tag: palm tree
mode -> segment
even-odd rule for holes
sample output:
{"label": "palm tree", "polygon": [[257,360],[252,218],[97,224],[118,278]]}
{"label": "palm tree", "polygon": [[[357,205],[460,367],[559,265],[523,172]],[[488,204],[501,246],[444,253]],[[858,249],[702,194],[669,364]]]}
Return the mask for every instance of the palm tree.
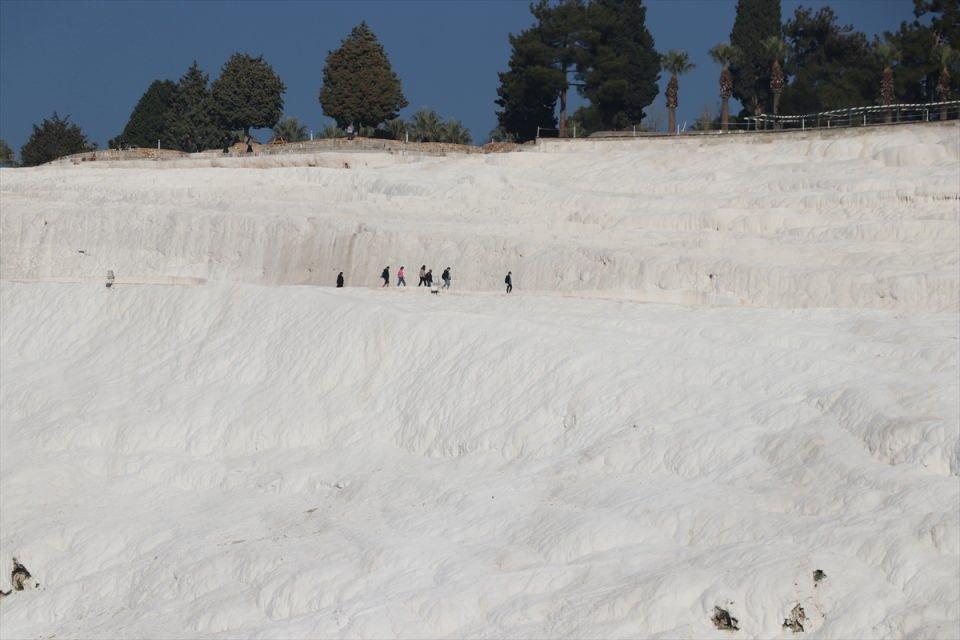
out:
{"label": "palm tree", "polygon": [[472,144],[472,138],[468,129],[462,125],[460,121],[452,119],[444,123],[443,141],[454,144],[467,145]]}
{"label": "palm tree", "polygon": [[667,86],[666,93],[666,105],[668,110],[669,130],[671,134],[676,132],[676,116],[675,112],[678,105],[678,76],[693,69],[694,65],[690,60],[687,53],[679,50],[670,50],[662,57],[661,62],[662,69],[672,74]]}
{"label": "palm tree", "polygon": [[436,111],[430,110],[424,107],[419,110],[410,118],[409,125],[410,137],[416,141],[425,142],[433,142],[442,140],[444,132],[444,125]]}
{"label": "palm tree", "polygon": [[710,49],[709,54],[714,61],[722,65],[719,82],[720,86],[721,108],[721,130],[727,133],[729,125],[729,99],[732,94],[732,78],[729,67],[735,60],[737,56],[737,50],[733,45],[726,43],[720,43]]}
{"label": "palm tree", "polygon": [[[936,90],[938,101],[943,102],[948,101],[950,97],[950,78],[949,67],[957,56],[955,50],[945,43],[938,42],[935,48],[936,57],[938,58],[942,69],[940,73]],[[940,121],[947,119],[947,107],[941,104],[940,115]]]}
{"label": "palm tree", "polygon": [[387,121],[385,124],[385,128],[394,140],[405,141],[408,128],[407,123],[401,118],[395,118]]}
{"label": "palm tree", "polygon": [[[882,73],[880,91],[880,104],[886,106],[894,104],[895,100],[893,72],[893,66],[899,58],[899,53],[895,46],[889,43],[877,45],[876,51],[880,61],[885,65]],[[885,112],[885,123],[892,123],[892,110],[888,109]]]}
{"label": "palm tree", "polygon": [[273,136],[271,141],[290,142],[299,142],[308,139],[307,127],[299,124],[295,117],[288,117],[278,122],[272,129]]}
{"label": "palm tree", "polygon": [[[780,61],[786,58],[788,51],[787,44],[778,36],[772,36],[763,41],[763,47],[767,56],[772,62],[770,86],[773,96],[773,116],[779,115],[779,106],[780,100],[785,84],[785,75]],[[775,121],[775,127],[779,129],[780,127],[779,121]]]}

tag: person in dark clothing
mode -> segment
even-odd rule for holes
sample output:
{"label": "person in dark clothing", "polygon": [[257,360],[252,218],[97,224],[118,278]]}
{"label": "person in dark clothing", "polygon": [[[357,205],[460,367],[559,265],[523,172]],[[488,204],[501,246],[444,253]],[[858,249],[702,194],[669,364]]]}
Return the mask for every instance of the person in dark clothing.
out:
{"label": "person in dark clothing", "polygon": [[512,285],[512,277],[511,274],[513,273],[508,271],[508,273],[505,278],[506,289],[506,293],[511,293],[513,288]]}
{"label": "person in dark clothing", "polygon": [[426,268],[423,264],[419,272],[419,280],[418,287],[423,286],[428,286],[426,282]]}
{"label": "person in dark clothing", "polygon": [[427,287],[431,287],[433,284],[432,268],[431,270],[428,270],[425,276],[425,282]]}
{"label": "person in dark clothing", "polygon": [[389,285],[389,266],[385,267],[381,275],[382,280],[383,279],[384,283],[381,287],[388,287]]}
{"label": "person in dark clothing", "polygon": [[441,277],[444,283],[443,286],[444,289],[449,289],[450,287],[451,276],[450,271],[450,267],[447,267],[443,272]]}
{"label": "person in dark clothing", "polygon": [[344,279],[343,272],[339,272],[339,273],[336,280],[336,287],[339,288],[343,288],[344,284]]}

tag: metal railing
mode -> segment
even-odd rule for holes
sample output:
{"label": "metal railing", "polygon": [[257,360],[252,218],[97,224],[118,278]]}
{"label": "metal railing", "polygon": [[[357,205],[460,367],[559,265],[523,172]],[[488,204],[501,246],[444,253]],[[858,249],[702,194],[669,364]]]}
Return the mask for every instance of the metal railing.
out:
{"label": "metal railing", "polygon": [[[580,137],[591,140],[604,139],[620,139],[628,137],[667,137],[709,135],[714,136],[728,134],[761,131],[828,129],[847,127],[955,120],[960,119],[960,100],[927,103],[876,105],[846,108],[801,115],[780,115],[764,114],[736,119],[731,119],[726,132],[722,131],[719,124],[714,122],[709,129],[683,128],[676,133],[660,131],[649,131],[637,125],[629,129],[614,131],[599,131]],[[558,138],[558,133],[556,129],[539,128],[537,138]]]}
{"label": "metal railing", "polygon": [[840,109],[802,115],[778,115],[762,114],[758,116],[747,116],[745,119],[752,124],[751,130],[767,130],[831,128],[951,120],[960,119],[960,100],[927,103],[878,105]]}

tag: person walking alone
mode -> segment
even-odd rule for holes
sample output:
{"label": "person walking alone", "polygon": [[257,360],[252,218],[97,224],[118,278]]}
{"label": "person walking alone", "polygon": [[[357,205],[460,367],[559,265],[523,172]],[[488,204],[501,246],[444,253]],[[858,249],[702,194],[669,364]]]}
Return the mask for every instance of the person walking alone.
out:
{"label": "person walking alone", "polygon": [[426,286],[426,268],[423,264],[419,272],[419,280],[418,287],[422,286]]}
{"label": "person walking alone", "polygon": [[448,266],[442,273],[441,279],[442,279],[444,284],[442,288],[449,289],[451,280],[450,267]]}
{"label": "person walking alone", "polygon": [[402,286],[406,287],[405,276],[405,267],[401,266],[397,273],[397,287]]}
{"label": "person walking alone", "polygon": [[506,289],[506,293],[511,293],[513,288],[512,283],[512,272],[508,271],[508,273],[505,278]]}
{"label": "person walking alone", "polygon": [[339,273],[336,280],[336,288],[343,288],[344,286],[344,279],[343,272],[339,272]]}
{"label": "person walking alone", "polygon": [[384,282],[382,287],[389,287],[389,266],[386,266],[382,272],[381,277]]}

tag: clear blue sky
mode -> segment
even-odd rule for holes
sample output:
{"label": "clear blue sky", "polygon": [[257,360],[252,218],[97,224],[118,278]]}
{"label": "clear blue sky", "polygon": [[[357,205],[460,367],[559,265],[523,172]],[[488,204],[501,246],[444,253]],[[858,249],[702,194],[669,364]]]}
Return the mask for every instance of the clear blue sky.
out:
{"label": "clear blue sky", "polygon": [[[285,112],[316,129],[327,123],[317,99],[325,57],[359,21],[366,20],[378,35],[400,77],[410,106],[403,115],[423,106],[437,110],[443,117],[457,117],[470,129],[476,141],[484,142],[495,123],[497,72],[505,69],[509,55],[508,35],[531,24],[527,1],[492,1],[222,2],[211,0],[192,2],[155,1],[59,2],[4,0],[0,2],[0,136],[18,152],[34,124],[55,110],[80,124],[85,132],[102,146],[123,129],[131,109],[151,81],[160,78],[177,79],[195,58],[212,79],[235,50],[264,55],[286,83]],[[705,105],[716,107],[718,67],[708,59],[707,50],[716,43],[728,39],[735,12],[735,0],[651,0],[648,4],[648,24],[660,52],[675,47],[689,52],[698,68],[681,80],[678,122],[694,121]],[[912,19],[912,0],[782,1],[785,19],[798,6],[833,6],[842,20],[871,35],[897,27],[901,21]],[[663,113],[663,81],[652,111]]]}

